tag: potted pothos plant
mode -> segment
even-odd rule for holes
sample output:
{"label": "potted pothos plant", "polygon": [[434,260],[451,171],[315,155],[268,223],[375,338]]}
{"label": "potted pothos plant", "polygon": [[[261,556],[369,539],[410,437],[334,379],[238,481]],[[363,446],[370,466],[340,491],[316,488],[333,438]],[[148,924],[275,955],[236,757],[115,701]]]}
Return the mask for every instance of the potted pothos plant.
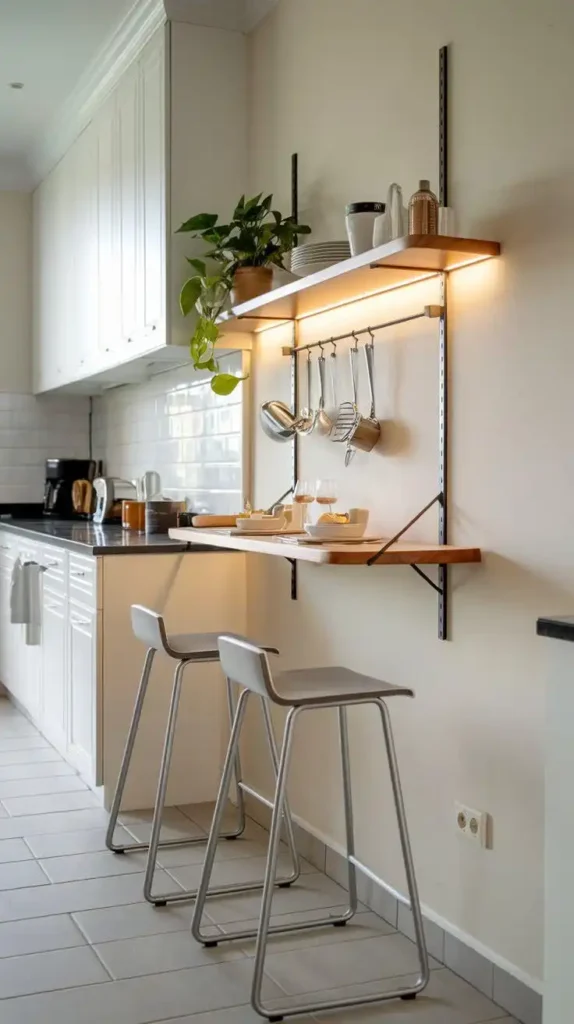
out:
{"label": "potted pothos plant", "polygon": [[184,222],[179,229],[178,233],[190,233],[193,239],[201,239],[209,248],[202,258],[188,257],[188,262],[195,272],[183,285],[180,295],[180,308],[185,317],[195,310],[199,316],[189,345],[194,367],[214,371],[210,386],[217,394],[229,395],[243,378],[220,372],[214,349],[220,333],[217,321],[231,296],[233,305],[244,302],[271,289],[273,266],[284,268],[284,257],[296,244],[298,235],[309,234],[311,230],[307,225],[297,224],[292,217],[284,217],[278,210],[271,210],[273,195],[262,198],[262,193],[250,199],[242,195],[229,223],[219,224],[218,214],[201,213]]}

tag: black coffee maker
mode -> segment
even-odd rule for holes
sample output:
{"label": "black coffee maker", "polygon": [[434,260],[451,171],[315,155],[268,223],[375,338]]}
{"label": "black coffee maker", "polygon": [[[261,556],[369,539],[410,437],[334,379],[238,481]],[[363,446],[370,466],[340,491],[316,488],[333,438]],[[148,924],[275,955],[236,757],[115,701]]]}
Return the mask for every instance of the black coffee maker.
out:
{"label": "black coffee maker", "polygon": [[72,490],[74,481],[79,480],[93,481],[96,473],[96,464],[94,460],[86,459],[85,460],[56,458],[46,460],[45,486],[44,493],[44,515],[62,519],[80,518],[74,510],[72,498]]}

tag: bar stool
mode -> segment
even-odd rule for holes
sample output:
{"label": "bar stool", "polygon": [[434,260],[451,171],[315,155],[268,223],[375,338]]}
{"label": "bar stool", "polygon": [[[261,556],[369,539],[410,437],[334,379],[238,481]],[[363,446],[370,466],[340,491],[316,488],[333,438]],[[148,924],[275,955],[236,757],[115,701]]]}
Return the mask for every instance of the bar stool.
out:
{"label": "bar stool", "polygon": [[[219,641],[220,659],[224,675],[244,688],[238,702],[210,833],[191,926],[193,937],[205,946],[213,946],[225,941],[257,937],[251,1003],[257,1013],[271,1021],[282,1021],[285,1017],[397,999],[414,999],[429,982],[429,967],[417,886],[390,718],[385,699],[395,696],[414,696],[412,689],[394,686],[341,667],[306,669],[272,675],[266,651],[240,638],[225,634]],[[354,915],[357,908],[356,865],[361,866],[355,855],[347,707],[374,703],[380,713],[414,925],[421,974],[413,984],[382,993],[316,1002],[274,1011],[263,1004],[261,992],[268,936],[327,926],[344,926]],[[282,815],[286,807],[286,791],[295,724],[302,711],[328,708],[338,708],[347,848],[349,907],[341,916],[287,925],[270,926]],[[201,926],[206,897],[215,891],[209,887],[224,810],[229,790],[247,703],[252,693],[288,709],[276,787],[259,926],[257,930],[246,929],[224,934],[213,940],[202,931]]]}
{"label": "bar stool", "polygon": [[[187,839],[159,840],[176,729],[178,711],[185,668],[190,665],[219,662],[218,633],[208,633],[168,635],[161,615],[143,606],[133,605],[131,609],[132,628],[137,638],[147,645],[147,651],[121,764],[106,835],[106,846],[114,854],[124,854],[134,851],[148,850],[148,854],[144,885],[144,896],[147,901],[157,906],[194,899],[197,890],[182,890],[154,895],[152,890],[159,848],[207,843],[204,836]],[[159,650],[177,662],[161,762],[151,832],[149,842],[115,843],[114,836],[155,655]],[[241,836],[245,828],[244,790],[265,804],[272,805],[262,795],[243,784],[239,748],[236,743],[231,774],[234,774],[238,814],[238,825],[230,831],[221,833],[221,839],[234,840]],[[280,887],[287,887],[299,877],[300,869],[289,808],[286,807],[284,819],[287,841],[293,863],[293,873],[277,882]],[[279,768],[278,749],[267,702],[261,701],[264,723],[273,769],[276,776]],[[212,894],[262,889],[262,881],[218,887]],[[227,697],[230,719],[234,720],[235,710],[232,682],[226,677]],[[277,654],[277,649],[264,646],[266,652]]]}

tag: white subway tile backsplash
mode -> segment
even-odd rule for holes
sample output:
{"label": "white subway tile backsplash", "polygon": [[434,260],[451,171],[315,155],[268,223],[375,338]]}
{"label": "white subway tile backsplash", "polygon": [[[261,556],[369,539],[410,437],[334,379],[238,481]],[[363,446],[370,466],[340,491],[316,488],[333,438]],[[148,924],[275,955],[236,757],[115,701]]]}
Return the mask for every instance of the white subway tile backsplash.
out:
{"label": "white subway tile backsplash", "polygon": [[52,457],[87,458],[89,450],[89,404],[87,398],[58,396],[36,397],[29,395],[0,392],[0,503],[15,502],[42,502],[46,459]]}
{"label": "white subway tile backsplash", "polygon": [[[190,365],[157,376],[146,383],[113,389],[94,401],[94,455],[104,460],[107,474],[132,479],[149,469],[155,469],[161,474],[163,495],[174,500],[187,500],[190,507],[222,513],[232,512],[241,507],[244,488],[242,458],[243,444],[242,385],[231,396],[221,397],[214,394],[206,381],[202,381]],[[226,360],[225,371],[230,372],[241,371],[242,356],[238,352]]]}

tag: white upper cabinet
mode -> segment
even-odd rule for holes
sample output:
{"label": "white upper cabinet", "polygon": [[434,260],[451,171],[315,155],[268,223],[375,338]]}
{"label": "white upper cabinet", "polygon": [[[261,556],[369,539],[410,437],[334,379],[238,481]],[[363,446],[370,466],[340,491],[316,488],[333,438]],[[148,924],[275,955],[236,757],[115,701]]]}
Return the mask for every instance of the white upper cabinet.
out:
{"label": "white upper cabinet", "polygon": [[[66,155],[37,189],[34,198],[34,385],[36,393],[64,387],[96,393],[102,384],[127,382],[142,372],[132,367],[172,358],[179,363],[192,328],[180,315],[176,299],[187,272],[184,256],[189,250],[189,238],[171,234],[170,214],[173,208],[174,225],[203,209],[231,210],[245,187],[246,149],[244,36],[227,31],[172,24],[156,33],[121,77]],[[229,81],[215,86],[212,68],[225,68]]]}

